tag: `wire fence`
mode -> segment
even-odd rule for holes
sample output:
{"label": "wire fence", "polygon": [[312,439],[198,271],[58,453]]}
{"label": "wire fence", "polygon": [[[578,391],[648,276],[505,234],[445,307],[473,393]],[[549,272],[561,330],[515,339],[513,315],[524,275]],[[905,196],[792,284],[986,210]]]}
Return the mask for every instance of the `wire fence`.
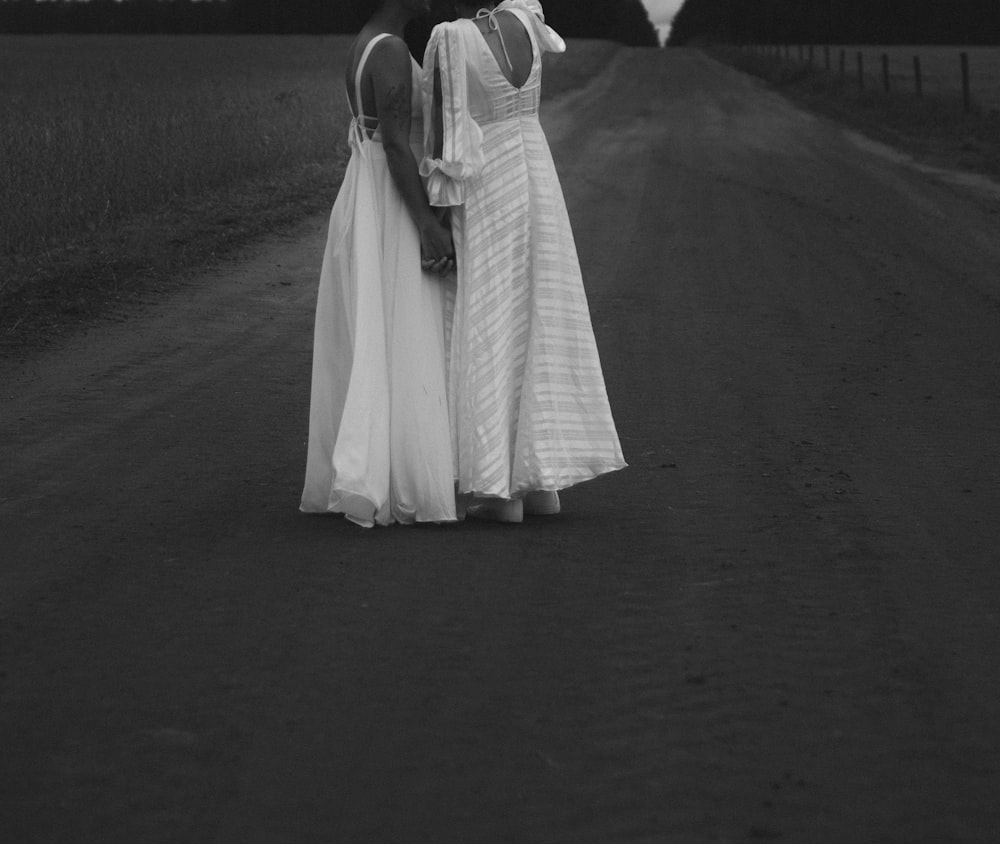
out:
{"label": "wire fence", "polygon": [[844,84],[854,85],[860,90],[879,90],[887,94],[904,93],[917,96],[960,97],[964,109],[1000,109],[1000,48],[917,46],[894,46],[888,47],[840,45],[790,44],[753,44],[741,46],[741,50],[778,61],[810,66],[839,77]]}

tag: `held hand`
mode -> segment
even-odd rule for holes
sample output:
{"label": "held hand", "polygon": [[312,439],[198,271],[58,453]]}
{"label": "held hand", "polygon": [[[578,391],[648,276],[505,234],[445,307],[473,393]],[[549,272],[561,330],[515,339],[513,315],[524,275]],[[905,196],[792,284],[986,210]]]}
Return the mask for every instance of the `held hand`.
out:
{"label": "held hand", "polygon": [[437,274],[445,274],[452,270],[455,266],[455,262],[454,258],[444,257],[437,260],[429,259],[422,259],[421,264],[423,270]]}
{"label": "held hand", "polygon": [[437,273],[446,273],[455,267],[455,252],[450,231],[435,218],[431,218],[420,230],[422,266],[425,271]]}

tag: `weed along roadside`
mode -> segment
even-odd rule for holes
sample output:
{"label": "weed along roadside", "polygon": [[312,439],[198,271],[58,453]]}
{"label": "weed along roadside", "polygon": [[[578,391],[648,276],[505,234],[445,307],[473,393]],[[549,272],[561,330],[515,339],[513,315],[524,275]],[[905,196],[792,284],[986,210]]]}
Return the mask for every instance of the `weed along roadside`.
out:
{"label": "weed along roadside", "polygon": [[777,45],[744,44],[739,47],[741,54],[801,65],[836,76],[840,83],[856,86],[858,90],[877,89],[885,93],[927,95],[942,99],[961,100],[964,111],[981,110],[1000,110],[1000,48],[927,45],[887,46],[865,45],[799,45],[794,48]]}
{"label": "weed along roadside", "polygon": [[752,46],[714,45],[706,49],[711,55],[763,80],[808,109],[832,117],[935,166],[965,170],[1000,179],[1000,48],[976,47],[900,46],[764,45]]}
{"label": "weed along roadside", "polygon": [[60,334],[102,312],[167,285],[174,276],[329,204],[347,148],[333,131],[340,107],[329,89],[343,52],[344,38],[219,38],[87,36],[0,38],[0,101],[26,117],[0,127],[1,159],[11,163],[5,200],[0,209],[0,265],[6,285],[1,292],[0,340],[5,348],[33,342],[41,335]]}
{"label": "weed along roadside", "polygon": [[[263,236],[331,208],[347,158],[347,108],[340,81],[351,36],[53,36],[36,37],[0,36],[0,105],[25,117],[0,125],[0,174],[5,190],[0,216],[0,356],[61,335],[105,313],[167,289],[186,272],[223,257]],[[552,63],[544,91],[547,98],[582,84],[608,62],[617,48],[611,42],[580,40]]]}

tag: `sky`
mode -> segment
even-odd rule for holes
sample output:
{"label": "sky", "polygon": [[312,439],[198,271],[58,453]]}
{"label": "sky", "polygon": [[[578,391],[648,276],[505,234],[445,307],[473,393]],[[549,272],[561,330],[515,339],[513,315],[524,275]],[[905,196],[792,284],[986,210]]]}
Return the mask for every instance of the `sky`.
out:
{"label": "sky", "polygon": [[658,31],[662,40],[665,39],[669,32],[669,23],[671,18],[682,5],[683,0],[642,0],[647,9],[651,21]]}

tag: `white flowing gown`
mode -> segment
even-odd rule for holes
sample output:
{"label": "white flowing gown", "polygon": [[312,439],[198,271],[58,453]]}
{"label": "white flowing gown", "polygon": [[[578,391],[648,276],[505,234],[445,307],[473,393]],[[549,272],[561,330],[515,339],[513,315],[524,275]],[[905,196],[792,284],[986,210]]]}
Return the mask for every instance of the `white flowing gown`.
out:
{"label": "white flowing gown", "polygon": [[[538,115],[541,87],[541,53],[566,49],[563,40],[543,22],[537,0],[504,0],[494,11],[514,13],[529,33],[534,56],[530,75],[520,89],[507,80],[476,22],[464,18],[436,26],[425,52],[423,86],[426,159],[420,164],[432,205],[451,206],[458,279],[450,355],[449,394],[453,443],[459,491],[504,498],[518,497],[528,491],[561,489],[625,466],[606,391],[573,236],[562,191]],[[442,96],[442,157],[434,158],[433,92],[435,67],[440,69]]]}
{"label": "white flowing gown", "polygon": [[[310,513],[338,512],[361,525],[455,520],[455,491],[446,386],[447,281],[421,270],[419,234],[392,179],[378,132],[369,137],[368,126],[376,121],[362,114],[361,73],[373,47],[386,33],[369,41],[357,70],[355,87],[358,112],[350,131],[351,157],[331,215],[328,238],[320,276],[315,325],[307,466],[300,510]],[[418,162],[423,154],[419,64],[413,62],[414,99],[411,144]]]}

